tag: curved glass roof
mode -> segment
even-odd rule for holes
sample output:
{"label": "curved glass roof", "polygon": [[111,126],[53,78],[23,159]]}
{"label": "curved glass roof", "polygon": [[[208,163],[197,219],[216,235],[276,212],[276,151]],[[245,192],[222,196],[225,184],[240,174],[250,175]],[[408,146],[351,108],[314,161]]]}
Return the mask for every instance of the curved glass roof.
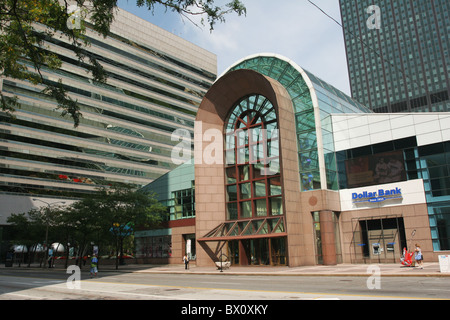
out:
{"label": "curved glass roof", "polygon": [[280,55],[268,53],[263,53],[246,57],[236,63],[226,70],[223,74],[240,69],[248,69],[256,71],[277,81],[285,87],[291,97],[294,109],[299,155],[299,171],[302,191],[321,189],[330,189],[337,190],[337,177],[330,114],[343,113],[373,113],[368,108],[314,75],[298,66],[295,62]]}

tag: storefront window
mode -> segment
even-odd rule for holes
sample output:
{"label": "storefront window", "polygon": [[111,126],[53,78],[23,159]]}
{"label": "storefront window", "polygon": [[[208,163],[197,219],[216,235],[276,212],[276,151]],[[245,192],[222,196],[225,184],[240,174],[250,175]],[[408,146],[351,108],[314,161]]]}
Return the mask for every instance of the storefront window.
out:
{"label": "storefront window", "polygon": [[167,258],[171,256],[172,238],[171,236],[154,236],[150,237],[136,237],[136,245],[137,257],[142,258]]}

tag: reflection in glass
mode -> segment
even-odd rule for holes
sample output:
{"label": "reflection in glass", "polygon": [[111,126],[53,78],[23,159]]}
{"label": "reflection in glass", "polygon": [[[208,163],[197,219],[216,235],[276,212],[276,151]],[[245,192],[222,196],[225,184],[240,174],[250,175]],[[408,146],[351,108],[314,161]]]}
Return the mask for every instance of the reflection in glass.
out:
{"label": "reflection in glass", "polygon": [[258,181],[254,183],[254,197],[265,197],[266,195],[266,187],[265,180],[261,180],[263,181]]}
{"label": "reflection in glass", "polygon": [[242,200],[251,198],[251,184],[249,183],[244,183],[239,185],[240,191],[240,199]]}
{"label": "reflection in glass", "polygon": [[236,201],[237,199],[237,194],[236,185],[229,185],[231,186],[227,186],[227,201]]}
{"label": "reflection in glass", "polygon": [[281,182],[280,177],[275,177],[277,178],[272,178],[269,180],[270,186],[270,194],[271,196],[276,195],[281,195]]}
{"label": "reflection in glass", "polygon": [[238,218],[238,214],[237,203],[235,202],[230,202],[232,203],[227,203],[227,220],[235,220]]}
{"label": "reflection in glass", "polygon": [[252,205],[251,201],[240,202],[241,206],[241,218],[251,218],[252,216]]}
{"label": "reflection in glass", "polygon": [[273,197],[275,198],[270,198],[271,208],[271,214],[274,216],[278,215],[282,215],[283,213],[282,205],[282,201],[281,197]]}
{"label": "reflection in glass", "polygon": [[255,200],[256,216],[259,217],[267,216],[267,208],[266,199],[258,199],[260,200]]}

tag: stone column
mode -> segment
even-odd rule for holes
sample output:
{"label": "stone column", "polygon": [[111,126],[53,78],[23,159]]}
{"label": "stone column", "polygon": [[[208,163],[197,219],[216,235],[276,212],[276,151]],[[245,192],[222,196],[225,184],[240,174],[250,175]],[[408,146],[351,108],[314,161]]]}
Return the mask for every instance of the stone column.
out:
{"label": "stone column", "polygon": [[335,228],[333,218],[333,212],[328,210],[324,210],[319,212],[319,216],[322,247],[323,263],[325,265],[337,265],[336,249]]}

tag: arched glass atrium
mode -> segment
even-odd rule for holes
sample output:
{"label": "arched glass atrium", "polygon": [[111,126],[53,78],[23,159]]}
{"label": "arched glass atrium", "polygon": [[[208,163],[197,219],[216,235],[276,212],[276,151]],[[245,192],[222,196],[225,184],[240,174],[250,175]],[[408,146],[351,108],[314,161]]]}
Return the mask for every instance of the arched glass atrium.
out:
{"label": "arched glass atrium", "polygon": [[228,69],[224,74],[238,69],[250,69],[276,80],[286,88],[292,100],[296,121],[296,129],[299,155],[299,171],[302,191],[325,189],[338,190],[338,184],[337,171],[330,114],[343,113],[373,113],[369,109],[344,94],[332,86],[300,67],[294,62],[282,56],[275,54],[257,54],[242,59]]}

